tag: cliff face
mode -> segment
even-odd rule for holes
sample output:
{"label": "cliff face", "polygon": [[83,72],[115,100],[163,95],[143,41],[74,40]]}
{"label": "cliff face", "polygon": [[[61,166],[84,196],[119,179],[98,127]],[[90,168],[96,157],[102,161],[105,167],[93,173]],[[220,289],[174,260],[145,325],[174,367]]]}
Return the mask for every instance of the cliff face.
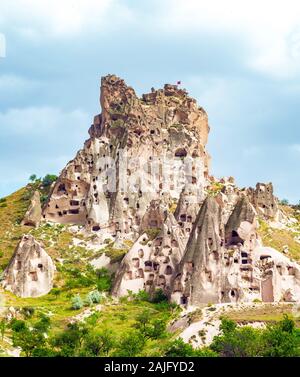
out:
{"label": "cliff face", "polygon": [[[43,213],[43,218],[55,222],[85,225],[87,229],[97,232],[101,237],[101,230],[113,235],[120,234],[135,241],[140,232],[142,221],[152,201],[159,200],[167,209],[173,198],[178,199],[186,182],[181,177],[185,157],[191,157],[191,161],[198,160],[198,166],[190,165],[190,171],[186,176],[191,185],[197,187],[199,195],[203,195],[203,191],[208,175],[209,157],[205,149],[209,130],[207,116],[203,109],[198,107],[195,100],[189,97],[186,92],[174,85],[165,85],[164,89],[155,90],[138,98],[132,88],[127,86],[124,81],[112,74],[101,79],[101,101],[102,113],[94,117],[94,122],[89,131],[90,137],[74,159],[64,169],[54,187]],[[161,227],[162,222],[157,218],[147,222],[149,227]]]}
{"label": "cliff face", "polygon": [[181,261],[178,274],[176,276],[173,283],[173,290],[172,299],[181,304],[189,304],[193,305],[206,302],[219,302],[219,297],[221,290],[221,276],[222,250],[224,239],[224,228],[221,221],[221,209],[214,198],[208,197],[204,202],[195,220],[192,231],[186,246],[185,252]]}
{"label": "cliff face", "polygon": [[271,184],[258,183],[255,189],[238,189],[232,177],[218,180],[208,174],[209,161],[206,146],[209,129],[207,115],[186,92],[175,85],[165,85],[163,89],[155,90],[138,98],[133,89],[125,84],[123,80],[113,75],[102,78],[100,100],[102,112],[94,118],[94,122],[89,131],[90,137],[73,160],[68,163],[55,184],[43,211],[43,219],[54,222],[83,225],[86,232],[94,234],[93,240],[101,246],[107,239],[120,248],[125,241],[132,240],[132,246],[123,259],[116,274],[112,293],[116,296],[126,295],[130,291],[147,290],[151,295],[159,288],[174,302],[184,305],[198,305],[206,303],[252,301],[256,299],[265,301],[298,300],[300,296],[299,266],[273,249],[263,247],[257,232],[259,218],[280,221],[282,215]]}

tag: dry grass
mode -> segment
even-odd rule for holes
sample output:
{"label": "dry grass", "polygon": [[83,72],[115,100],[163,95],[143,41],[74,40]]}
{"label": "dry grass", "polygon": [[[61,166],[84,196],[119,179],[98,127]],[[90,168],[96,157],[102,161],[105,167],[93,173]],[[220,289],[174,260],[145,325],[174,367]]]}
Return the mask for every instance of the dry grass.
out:
{"label": "dry grass", "polygon": [[300,261],[300,245],[294,238],[298,233],[289,230],[285,230],[272,228],[264,221],[260,220],[260,226],[258,232],[263,241],[263,245],[266,246],[271,247],[279,251],[283,251],[283,246],[287,245],[289,249],[289,257],[291,257],[297,261]]}

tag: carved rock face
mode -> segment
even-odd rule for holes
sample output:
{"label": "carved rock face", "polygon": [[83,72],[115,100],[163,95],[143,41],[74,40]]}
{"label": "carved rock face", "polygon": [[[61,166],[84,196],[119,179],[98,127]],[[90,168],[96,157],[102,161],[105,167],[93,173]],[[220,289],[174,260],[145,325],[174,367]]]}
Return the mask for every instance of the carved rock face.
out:
{"label": "carved rock face", "polygon": [[219,297],[221,289],[221,274],[222,250],[224,239],[224,232],[221,220],[221,209],[214,198],[208,196],[205,200],[197,216],[182,259],[180,264],[179,271],[173,283],[173,288],[172,299],[178,303],[183,304],[197,305],[202,303],[215,302],[219,302]]}
{"label": "carved rock face", "polygon": [[116,274],[112,293],[117,296],[125,295],[130,291],[145,290],[151,294],[160,288],[171,300],[184,305],[195,305],[220,302],[238,302],[258,299],[266,301],[292,300],[299,295],[298,267],[288,260],[277,262],[280,254],[275,251],[270,257],[273,262],[265,265],[257,229],[257,215],[269,219],[278,217],[279,211],[272,184],[257,183],[256,189],[238,189],[232,177],[219,180],[208,176],[209,156],[205,150],[209,129],[207,115],[186,92],[174,85],[165,85],[163,89],[155,90],[138,98],[133,89],[125,84],[123,80],[113,75],[102,78],[100,100],[103,113],[96,115],[89,131],[90,137],[73,160],[67,164],[53,188],[43,212],[43,218],[54,222],[84,225],[86,231],[98,234],[96,240],[100,245],[107,237],[113,239],[115,247],[122,246],[123,241],[130,240],[135,243],[125,256]]}
{"label": "carved rock face", "polygon": [[[90,230],[101,233],[104,228],[114,235],[119,232],[134,240],[139,236],[142,220],[151,202],[158,200],[168,206],[172,197],[178,199],[185,182],[177,182],[166,187],[161,176],[161,168],[169,177],[169,182],[173,181],[175,168],[178,170],[183,163],[184,158],[198,158],[202,165],[202,171],[195,176],[192,169],[189,177],[191,184],[199,186],[204,185],[208,174],[209,157],[205,149],[209,128],[206,112],[197,106],[196,101],[188,96],[186,92],[172,85],[165,85],[164,89],[155,90],[139,99],[132,88],[127,86],[122,79],[112,75],[102,78],[100,102],[101,100],[102,113],[94,118],[94,123],[90,129],[90,137],[74,159],[65,167],[55,185],[43,213],[44,219],[60,223],[72,223],[85,225]],[[114,174],[123,173],[122,178],[114,180]],[[157,184],[151,187],[150,183],[155,176]],[[125,181],[130,187],[121,186]],[[155,162],[157,170],[153,167]],[[171,161],[165,164],[165,160]]]}
{"label": "carved rock face", "polygon": [[55,268],[51,258],[37,241],[30,235],[24,235],[17,248],[7,268],[4,273],[4,279],[2,283],[5,289],[9,290],[18,296],[23,297],[37,297],[47,294],[52,289],[53,283],[53,279]]}
{"label": "carved rock face", "polygon": [[248,196],[251,202],[259,214],[263,215],[267,219],[275,218],[277,215],[279,210],[278,207],[278,202],[273,193],[273,187],[272,183],[264,184],[266,183],[257,183],[255,189],[251,188],[247,189]]}
{"label": "carved rock face", "polygon": [[256,245],[256,232],[257,224],[256,213],[253,207],[246,196],[242,196],[238,201],[234,209],[229,218],[225,228],[225,241],[227,246],[233,246],[241,244],[249,251],[252,251]]}
{"label": "carved rock face", "polygon": [[31,198],[31,202],[29,207],[22,221],[22,225],[26,225],[31,226],[38,227],[39,224],[41,220],[42,212],[40,197],[39,191],[35,191],[33,197]]}
{"label": "carved rock face", "polygon": [[113,289],[113,295],[120,296],[128,294],[129,290],[136,293],[140,290],[145,290],[151,294],[157,289],[163,290],[166,295],[170,296],[172,280],[176,275],[177,268],[181,260],[186,241],[186,237],[172,214],[167,213],[162,229],[154,239],[150,240],[146,234],[142,234],[135,243],[129,252],[125,256],[117,273]]}

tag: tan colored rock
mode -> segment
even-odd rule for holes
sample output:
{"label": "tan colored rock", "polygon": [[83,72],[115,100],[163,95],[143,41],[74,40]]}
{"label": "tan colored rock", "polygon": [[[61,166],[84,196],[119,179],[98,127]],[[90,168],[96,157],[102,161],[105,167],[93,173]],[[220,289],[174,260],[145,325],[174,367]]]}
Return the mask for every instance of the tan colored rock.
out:
{"label": "tan colored rock", "polygon": [[219,302],[221,293],[222,275],[221,276],[224,238],[224,227],[221,221],[221,209],[214,197],[208,197],[204,202],[198,214],[189,239],[182,259],[179,266],[179,270],[172,284],[172,300],[179,304],[198,305],[204,303],[208,303]]}
{"label": "tan colored rock", "polygon": [[176,275],[178,266],[182,257],[184,248],[186,243],[184,233],[172,214],[166,212],[164,222],[159,235],[152,240],[148,238],[147,234],[142,234],[135,243],[131,249],[124,258],[118,271],[117,272],[112,293],[116,296],[120,296],[127,295],[129,290],[136,293],[140,290],[144,290],[152,294],[158,289],[161,289],[166,295],[170,296],[171,292],[171,284]]}
{"label": "tan colored rock", "polygon": [[[133,89],[125,84],[123,80],[112,74],[102,78],[100,98],[102,113],[94,118],[94,122],[89,131],[90,137],[85,143],[83,149],[78,152],[74,160],[70,161],[61,174],[54,187],[43,213],[44,219],[60,223],[81,224],[93,232],[109,231],[113,236],[121,232],[127,239],[136,240],[142,230],[142,219],[148,217],[147,211],[151,202],[159,201],[167,207],[174,197],[177,201],[186,182],[176,182],[166,187],[161,177],[161,168],[165,169],[165,173],[170,176],[170,181],[174,180],[174,171],[182,166],[184,158],[198,158],[202,164],[202,171],[196,176],[191,169],[190,179],[193,185],[203,186],[208,176],[209,156],[205,149],[209,129],[207,115],[185,91],[173,85],[166,85],[163,89],[155,90],[138,98]],[[124,172],[124,179],[118,180],[113,188],[113,178],[111,174],[110,159],[116,160],[116,172]],[[124,149],[131,162],[129,166],[122,165],[126,159],[122,153]],[[154,175],[158,184],[150,191],[150,183]],[[129,187],[125,188],[121,186],[122,182],[128,183]],[[152,166],[156,162],[157,172]],[[171,163],[165,163],[166,158]]]}
{"label": "tan colored rock", "polygon": [[52,289],[55,267],[51,258],[43,248],[40,243],[35,240],[33,236],[29,235],[24,235],[17,247],[8,266],[4,272],[4,278],[2,282],[3,287],[8,290],[21,297],[37,297],[47,294]]}
{"label": "tan colored rock", "polygon": [[273,195],[273,187],[272,183],[264,184],[266,183],[257,183],[255,189],[251,188],[248,188],[247,191],[248,196],[251,202],[259,214],[263,216],[268,219],[273,219],[277,216],[279,211],[277,198]]}
{"label": "tan colored rock", "polygon": [[40,199],[40,195],[39,191],[35,191],[31,199],[30,205],[22,221],[22,225],[29,226],[38,227],[41,220],[42,212],[41,204]]}

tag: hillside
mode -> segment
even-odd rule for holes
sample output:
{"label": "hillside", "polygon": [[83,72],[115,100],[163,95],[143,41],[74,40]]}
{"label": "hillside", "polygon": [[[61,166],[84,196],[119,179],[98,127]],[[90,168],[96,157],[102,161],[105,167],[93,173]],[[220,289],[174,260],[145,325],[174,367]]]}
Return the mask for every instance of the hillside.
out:
{"label": "hillside", "polygon": [[[32,175],[27,186],[0,200],[0,271],[1,275],[0,298],[0,349],[4,355],[23,356],[173,356],[222,356],[231,341],[245,332],[258,341],[245,355],[255,351],[257,355],[266,356],[271,352],[278,356],[278,347],[272,343],[278,333],[284,356],[298,355],[300,351],[299,335],[300,269],[300,216],[299,207],[284,205],[275,197],[272,183],[257,183],[255,187],[238,188],[233,177],[215,178],[209,171],[210,156],[206,148],[210,128],[206,111],[183,89],[169,84],[138,97],[133,89],[115,74],[102,77],[100,92],[101,114],[96,115],[88,132],[89,137],[75,156],[62,170],[58,177],[49,174],[42,179]],[[226,328],[233,337],[227,340]]]}

